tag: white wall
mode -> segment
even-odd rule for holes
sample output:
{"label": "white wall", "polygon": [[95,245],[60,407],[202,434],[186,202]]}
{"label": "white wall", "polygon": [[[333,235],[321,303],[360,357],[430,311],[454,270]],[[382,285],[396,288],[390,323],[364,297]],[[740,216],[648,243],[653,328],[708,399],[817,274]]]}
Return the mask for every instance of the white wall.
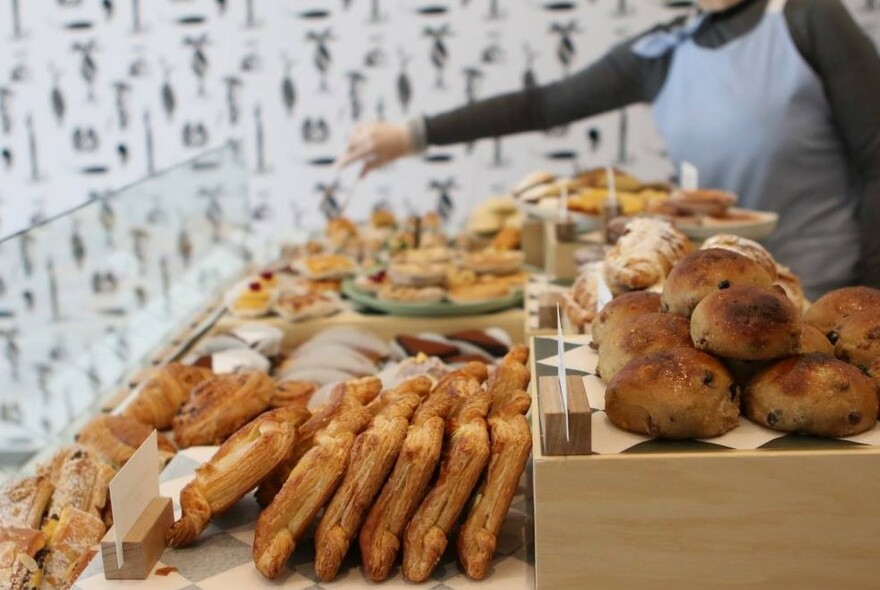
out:
{"label": "white wall", "polygon": [[[540,83],[565,74],[557,53],[559,35],[551,31],[553,23],[577,23],[569,69],[573,70],[599,56],[609,45],[675,13],[653,0],[571,0],[572,10],[552,11],[547,6],[566,3],[521,0],[0,0],[0,210],[0,236],[24,227],[36,216],[47,216],[83,201],[92,192],[118,187],[232,137],[243,137],[254,173],[252,188],[253,213],[271,227],[283,229],[298,223],[316,226],[321,221],[319,184],[333,181],[333,171],[309,162],[335,157],[354,123],[349,90],[349,73],[364,77],[358,94],[364,120],[383,114],[390,120],[451,107],[466,100],[465,68],[478,68],[477,97],[519,87],[527,66],[525,42],[537,52],[532,67]],[[405,210],[434,208],[439,193],[430,183],[453,181],[454,216],[465,215],[471,203],[505,187],[522,174],[537,167],[569,171],[574,162],[547,160],[546,153],[573,150],[580,167],[619,161],[621,115],[615,114],[572,126],[561,136],[532,135],[502,141],[502,165],[495,165],[493,142],[479,142],[469,155],[465,147],[439,150],[453,159],[443,164],[409,160],[373,176],[359,186],[350,214],[363,215],[382,198]],[[643,109],[630,109],[624,164],[639,174],[655,178],[669,171]],[[433,44],[424,30],[448,27],[442,87],[435,86],[437,71],[431,61]],[[848,0],[856,15],[876,38],[880,30],[880,1]],[[405,113],[397,97],[403,54],[413,95]],[[290,110],[283,100],[283,84],[289,78],[296,95]],[[602,139],[593,147],[587,139],[587,128],[597,128]],[[328,55],[320,55],[315,37],[325,33]],[[351,186],[351,175],[343,177],[343,187]]]}

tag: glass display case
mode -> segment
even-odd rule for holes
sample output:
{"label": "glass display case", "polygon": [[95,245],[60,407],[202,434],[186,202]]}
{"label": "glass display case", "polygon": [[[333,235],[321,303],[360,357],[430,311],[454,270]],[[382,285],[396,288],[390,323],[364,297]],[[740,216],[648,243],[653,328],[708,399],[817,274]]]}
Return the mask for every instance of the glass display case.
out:
{"label": "glass display case", "polygon": [[246,169],[238,144],[231,143],[117,191],[102,196],[38,225],[0,241],[0,416],[0,476],[16,470],[38,451],[69,439],[74,424],[97,412],[102,400],[117,390],[131,372],[145,365],[150,354],[166,342],[230,282],[240,276],[252,258]]}

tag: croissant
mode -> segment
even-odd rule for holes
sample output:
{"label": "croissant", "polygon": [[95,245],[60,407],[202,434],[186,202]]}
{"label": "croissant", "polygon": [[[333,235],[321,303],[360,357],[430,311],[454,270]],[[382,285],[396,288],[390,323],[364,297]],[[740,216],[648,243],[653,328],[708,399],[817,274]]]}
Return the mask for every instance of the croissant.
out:
{"label": "croissant", "polygon": [[61,513],[56,526],[49,535],[48,550],[45,560],[42,586],[42,590],[66,590],[79,575],[94,555],[92,547],[100,541],[105,532],[104,523],[98,518],[68,505]]}
{"label": "croissant", "polygon": [[488,418],[491,440],[491,455],[487,474],[481,488],[476,495],[468,516],[458,535],[457,544],[459,558],[467,575],[473,579],[484,579],[495,551],[498,534],[511,504],[531,450],[532,439],[528,423],[524,416],[531,404],[530,396],[525,391],[530,380],[530,372],[525,366],[529,353],[528,348],[520,345],[514,348],[503,360],[487,385],[492,399],[492,409]]}
{"label": "croissant", "polygon": [[42,573],[41,566],[35,559],[40,551],[46,546],[46,536],[42,531],[26,528],[7,528],[0,528],[0,588],[11,590],[35,590],[40,587]]}
{"label": "croissant", "polygon": [[332,420],[347,410],[371,403],[382,390],[382,381],[375,377],[366,377],[341,383],[334,388],[326,405],[316,408],[311,418],[298,429],[297,438],[293,454],[276,469],[259,487],[256,494],[257,502],[264,507],[268,506],[286,481],[293,467],[314,444],[316,434],[326,428]]}
{"label": "croissant", "polygon": [[258,570],[269,579],[275,578],[291,554],[298,540],[320,510],[331,497],[340,481],[348,464],[350,451],[356,437],[370,422],[371,415],[367,408],[360,406],[347,410],[334,419],[327,428],[316,436],[314,445],[293,468],[287,480],[270,505],[261,512],[256,526],[253,550],[253,559]]}
{"label": "croissant", "polygon": [[387,399],[387,403],[374,417],[369,428],[360,434],[353,445],[350,461],[343,480],[326,509],[316,532],[315,539],[316,550],[315,571],[322,581],[328,582],[334,579],[349,548],[351,540],[360,528],[367,509],[380,489],[399,452],[404,440],[411,416],[432,387],[433,380],[425,375],[408,381],[382,397]]}
{"label": "croissant", "polygon": [[367,515],[359,539],[364,571],[371,580],[378,582],[388,577],[401,545],[401,538],[403,531],[425,494],[441,454],[445,421],[459,399],[465,396],[476,395],[487,376],[486,364],[473,362],[460,369],[445,375],[415,413],[392,473]]}
{"label": "croissant", "polygon": [[429,577],[445,550],[450,532],[470,496],[488,461],[490,453],[488,433],[485,420],[491,401],[491,393],[481,389],[462,399],[454,413],[447,428],[449,440],[444,452],[437,481],[417,509],[405,532],[404,542],[403,573],[406,579],[415,582],[423,582]]}
{"label": "croissant", "polygon": [[22,528],[39,529],[54,488],[47,476],[36,476],[8,482],[0,488],[0,526]]}
{"label": "croissant", "polygon": [[170,427],[176,412],[187,401],[194,387],[213,376],[212,372],[207,368],[186,366],[178,363],[171,363],[154,370],[149,378],[140,384],[135,391],[134,398],[124,409],[122,414],[153,426],[160,430],[165,430]]}
{"label": "croissant", "polygon": [[268,408],[271,399],[275,392],[275,384],[266,374],[253,371],[249,372],[220,375],[202,383],[193,390],[190,400],[183,406],[173,421],[173,428],[177,444],[182,448],[199,445],[214,445],[222,443],[227,437]]}
{"label": "croissant", "polygon": [[662,282],[673,266],[691,250],[691,244],[688,238],[665,220],[646,218],[636,218],[627,223],[624,234],[605,256],[604,267],[604,276],[612,292],[616,294],[632,290],[646,289]]}
{"label": "croissant", "polygon": [[[79,433],[75,438],[78,444],[91,450],[103,459],[118,467],[123,466],[150,435],[154,429],[150,426],[133,418],[124,416],[102,415],[91,420]],[[176,448],[164,435],[158,434],[158,445],[160,457],[163,466],[176,454]]]}
{"label": "croissant", "polygon": [[310,417],[308,410],[297,406],[288,406],[263,414],[234,433],[220,448],[208,462],[197,469],[195,479],[184,487],[180,495],[182,515],[169,530],[166,537],[169,545],[176,548],[188,546],[201,534],[213,517],[223,513],[254,488],[291,454],[296,436],[296,429]]}

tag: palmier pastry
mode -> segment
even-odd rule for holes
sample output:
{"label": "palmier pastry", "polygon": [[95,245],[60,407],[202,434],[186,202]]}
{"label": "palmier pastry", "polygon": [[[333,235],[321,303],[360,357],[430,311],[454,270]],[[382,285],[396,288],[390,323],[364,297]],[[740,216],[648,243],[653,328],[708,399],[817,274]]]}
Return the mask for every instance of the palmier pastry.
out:
{"label": "palmier pastry", "polygon": [[48,476],[35,476],[16,480],[12,480],[0,487],[0,526],[35,529],[39,529],[45,514],[54,488]]}
{"label": "palmier pastry", "polygon": [[458,555],[466,574],[473,579],[483,579],[489,570],[495,550],[498,535],[511,504],[531,450],[532,440],[530,428],[524,415],[530,407],[531,399],[526,390],[530,379],[530,372],[526,366],[530,350],[521,344],[511,350],[498,366],[488,383],[488,389],[492,398],[492,408],[488,418],[491,443],[491,454],[485,478],[481,487],[476,494],[468,515],[458,534],[457,543]]}
{"label": "palmier pastry", "polygon": [[798,311],[780,289],[751,286],[733,286],[729,288],[716,291],[705,298],[697,305],[691,319],[691,335],[696,348],[722,357],[743,360],[768,360],[797,353],[800,345],[801,326]]}
{"label": "palmier pastry", "polygon": [[631,360],[653,353],[681,347],[693,347],[688,320],[680,316],[661,313],[651,313],[638,316],[623,322],[605,336],[599,348],[597,370],[602,379],[608,384],[619,370]]}
{"label": "palmier pastry", "polygon": [[662,301],[663,311],[689,318],[697,304],[705,297],[715,291],[735,285],[752,285],[768,287],[772,284],[772,279],[761,265],[746,257],[730,250],[714,248],[699,250],[690,254],[677,263],[668,276],[663,288]]}
{"label": "palmier pastry", "polygon": [[42,590],[66,590],[78,577],[95,554],[94,546],[101,540],[105,532],[105,525],[99,518],[72,507],[66,507],[59,517],[56,525],[48,536],[48,552],[45,557]]}
{"label": "palmier pastry", "polygon": [[870,308],[880,308],[880,290],[867,287],[858,286],[843,288],[827,293],[814,302],[804,316],[804,321],[814,326],[826,335],[852,314]]}
{"label": "palmier pastry", "polygon": [[661,309],[661,296],[657,293],[645,291],[636,291],[619,295],[604,306],[592,323],[592,344],[594,348],[599,346],[607,334],[613,332],[621,324],[630,319],[649,313],[659,313]]}
{"label": "palmier pastry", "polygon": [[762,425],[779,431],[814,435],[824,437],[841,437],[854,435],[872,428],[876,423],[878,412],[876,385],[856,368],[828,355],[811,354],[791,357],[774,363],[753,378],[743,394],[743,411],[749,418]]}
{"label": "palmier pastry", "polygon": [[709,238],[701,245],[701,249],[712,249],[717,248],[732,251],[747,257],[760,265],[767,273],[771,279],[776,280],[778,273],[778,266],[770,253],[761,245],[757,242],[749,239],[734,235],[728,234],[719,234]]}
{"label": "palmier pastry", "polygon": [[834,346],[828,338],[816,328],[808,324],[802,324],[801,329],[801,339],[798,354],[823,353],[823,354],[834,355]]}
{"label": "palmier pastry", "polygon": [[831,332],[830,337],[835,341],[834,348],[834,353],[837,358],[854,365],[866,371],[876,359],[880,358],[880,306],[858,312],[849,316]]}
{"label": "palmier pastry", "polygon": [[315,534],[316,557],[315,562],[315,571],[322,581],[328,582],[334,579],[349,548],[352,539],[360,529],[369,507],[380,490],[402,447],[412,414],[432,388],[433,380],[425,375],[408,381],[383,396],[387,398],[387,404],[374,417],[369,428],[359,435],[352,448],[350,460],[343,480],[326,509]]}
{"label": "palmier pastry", "polygon": [[191,399],[187,402],[173,421],[173,428],[177,444],[182,448],[199,445],[214,445],[222,443],[226,438],[267,408],[275,392],[275,384],[267,375],[257,372],[247,372],[219,376],[203,383],[194,390]]}
{"label": "palmier pastry", "polygon": [[445,375],[415,413],[394,468],[379,496],[370,509],[359,537],[364,572],[374,583],[387,578],[403,543],[403,532],[426,493],[440,458],[444,435],[444,425],[448,416],[462,397],[469,397],[476,394],[487,377],[486,365],[482,363],[470,363],[463,368]]}
{"label": "palmier pastry", "polygon": [[721,362],[709,355],[691,348],[681,348],[656,353],[631,361],[617,373],[605,393],[605,410],[611,422],[622,429],[658,438],[671,439],[704,438],[720,435],[738,426],[739,408],[736,389],[730,374]]}
{"label": "palmier pastry", "polygon": [[604,276],[612,292],[617,294],[633,290],[646,289],[662,282],[675,264],[691,250],[691,241],[666,220],[646,218],[635,218],[627,223],[624,234],[605,256],[604,265]]}
{"label": "palmier pastry", "polygon": [[[111,415],[102,415],[91,420],[77,435],[76,440],[78,444],[91,450],[111,464],[120,467],[124,465],[149,436],[154,428],[131,417]],[[160,460],[162,465],[166,464],[176,453],[176,449],[166,436],[158,434],[158,445]]]}
{"label": "palmier pastry", "polygon": [[170,363],[153,371],[150,377],[140,384],[135,391],[133,400],[124,409],[122,414],[136,419],[163,431],[169,428],[176,413],[189,397],[193,389],[200,383],[212,377],[213,373],[209,369],[187,366],[176,363]]}
{"label": "palmier pastry", "polygon": [[46,545],[46,536],[43,531],[26,528],[1,527],[0,532],[0,588],[7,590],[38,590],[42,580],[42,569],[36,558]]}
{"label": "palmier pastry", "polygon": [[234,433],[219,449],[208,462],[197,469],[195,477],[180,493],[181,517],[172,525],[166,536],[170,547],[183,547],[192,543],[204,530],[212,518],[223,513],[254,488],[285,460],[290,458],[296,438],[296,429],[311,416],[307,409],[297,406],[289,406],[263,414]]}

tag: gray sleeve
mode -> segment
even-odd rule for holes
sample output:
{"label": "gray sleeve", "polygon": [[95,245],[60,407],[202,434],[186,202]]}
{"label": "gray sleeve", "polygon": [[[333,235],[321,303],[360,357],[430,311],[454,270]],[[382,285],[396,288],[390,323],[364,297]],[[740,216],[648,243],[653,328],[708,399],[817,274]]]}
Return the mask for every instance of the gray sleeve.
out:
{"label": "gray sleeve", "polygon": [[860,275],[863,283],[875,287],[880,287],[880,99],[877,94],[880,89],[880,57],[876,49],[839,0],[790,0],[786,10],[786,18],[795,43],[804,58],[819,76],[830,104],[834,122],[842,139],[851,165],[858,171],[865,186],[864,197],[860,207],[861,240],[862,248]]}
{"label": "gray sleeve", "polygon": [[[670,56],[647,60],[637,56],[630,49],[636,38],[615,47],[597,61],[571,76],[551,84],[526,89],[479,101],[457,109],[425,119],[426,142],[433,145],[445,145],[536,130],[544,130],[633,104],[652,100],[662,85],[668,70]],[[647,32],[677,24],[671,23]]]}

